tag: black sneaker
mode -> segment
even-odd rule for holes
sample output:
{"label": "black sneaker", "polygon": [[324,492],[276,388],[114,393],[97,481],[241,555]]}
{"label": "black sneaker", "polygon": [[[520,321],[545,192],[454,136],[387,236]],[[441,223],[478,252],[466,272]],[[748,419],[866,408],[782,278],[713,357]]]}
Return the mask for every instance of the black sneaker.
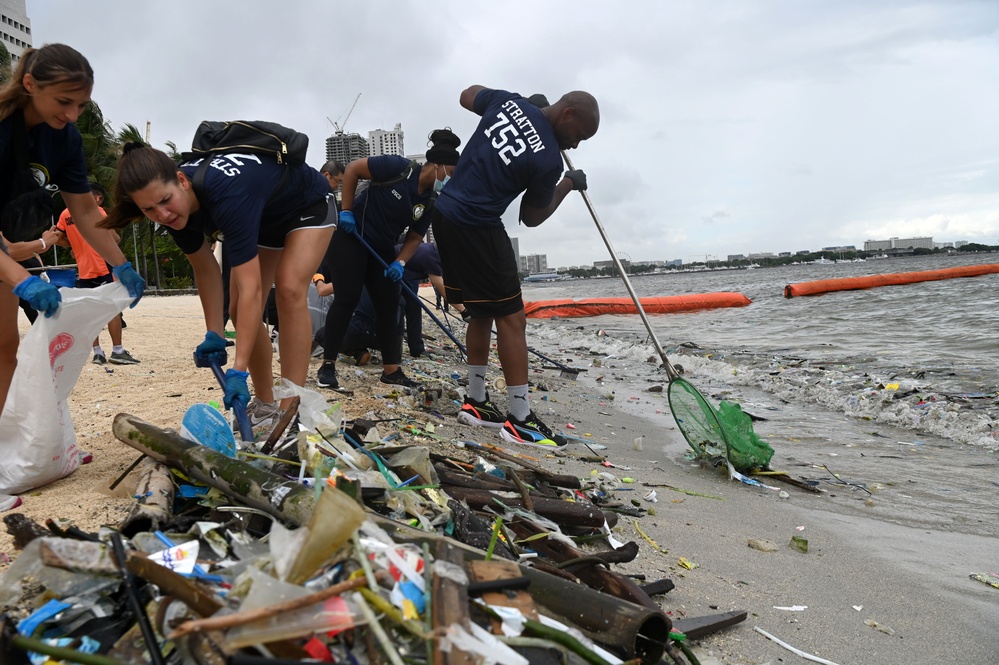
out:
{"label": "black sneaker", "polygon": [[108,362],[106,356],[99,354],[94,354],[92,361],[93,364],[98,365],[104,365]]}
{"label": "black sneaker", "polygon": [[485,401],[478,401],[466,396],[457,418],[459,422],[470,425],[475,425],[496,428],[502,428],[506,420],[505,415],[492,403],[487,393]]}
{"label": "black sneaker", "polygon": [[531,411],[526,419],[522,421],[515,418],[512,414],[508,414],[507,418],[500,433],[501,438],[506,442],[547,449],[560,450],[567,446],[567,440],[560,435],[555,434]]}
{"label": "black sneaker", "polygon": [[317,386],[324,388],[328,388],[339,389],[339,384],[335,364],[330,361],[326,361],[319,369],[317,373]]}
{"label": "black sneaker", "polygon": [[387,375],[383,373],[380,378],[381,382],[386,384],[395,385],[411,388],[417,388],[420,384],[406,376],[400,367],[392,373]]}
{"label": "black sneaker", "polygon": [[112,352],[109,362],[113,364],[123,365],[130,364],[139,364],[140,361],[131,356],[127,350],[123,350],[121,353]]}

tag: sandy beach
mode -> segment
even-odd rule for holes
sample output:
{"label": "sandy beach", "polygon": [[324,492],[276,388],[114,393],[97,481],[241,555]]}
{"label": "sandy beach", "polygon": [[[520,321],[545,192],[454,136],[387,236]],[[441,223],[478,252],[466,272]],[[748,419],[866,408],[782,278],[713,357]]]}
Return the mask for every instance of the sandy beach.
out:
{"label": "sandy beach", "polygon": [[[595,454],[575,438],[564,452],[541,462],[560,473],[589,477],[599,471],[632,479],[614,491],[624,504],[634,500],[656,512],[638,519],[622,516],[616,530],[618,540],[638,542],[641,553],[635,561],[615,568],[624,573],[644,573],[649,581],[670,576],[677,588],[657,600],[675,618],[746,609],[747,621],[698,642],[696,652],[703,663],[794,663],[806,661],[754,631],[755,625],[796,648],[840,665],[866,663],[999,663],[999,590],[968,578],[969,573],[993,571],[999,566],[997,538],[930,528],[905,527],[878,519],[878,495],[848,496],[852,509],[842,510],[842,494],[851,491],[824,485],[825,493],[814,495],[786,485],[786,495],[728,480],[726,474],[684,459],[687,449],[661,394],[622,392],[609,378],[598,382],[594,371],[582,372],[576,381],[544,368],[532,356],[532,398],[536,411],[553,427],[590,444],[618,468],[606,467],[579,459]],[[139,454],[113,437],[110,424],[117,413],[129,413],[163,427],[177,428],[188,406],[222,397],[210,372],[193,367],[190,352],[203,335],[204,323],[196,296],[145,297],[136,309],[126,311],[125,346],[142,364],[127,366],[85,366],[69,403],[81,449],[94,453],[94,461],[64,479],[23,495],[24,504],[15,510],[43,523],[48,518],[65,518],[87,531],[122,520],[130,505],[126,482],[116,497],[106,488]],[[381,365],[357,367],[341,363],[341,385],[355,391],[354,398],[326,392],[330,402],[340,400],[347,418],[405,411],[377,380]],[[405,372],[427,384],[461,391],[452,373],[464,374],[449,341],[428,318],[423,329],[433,358],[406,359]],[[498,443],[495,433],[461,426],[451,417],[435,423],[438,436]],[[590,360],[557,348],[539,348],[544,354],[584,369]],[[17,554],[6,531],[0,535],[1,572]],[[794,452],[777,446],[773,467],[785,469]],[[807,554],[787,546],[793,535],[808,539]],[[749,539],[773,542],[774,552],[749,548]],[[766,440],[769,428],[787,424],[757,422],[757,432]],[[654,488],[657,498],[654,504],[643,498]],[[505,405],[505,396],[493,390],[496,403]],[[502,375],[494,362],[489,379]],[[695,565],[692,570],[680,565],[680,558]]]}

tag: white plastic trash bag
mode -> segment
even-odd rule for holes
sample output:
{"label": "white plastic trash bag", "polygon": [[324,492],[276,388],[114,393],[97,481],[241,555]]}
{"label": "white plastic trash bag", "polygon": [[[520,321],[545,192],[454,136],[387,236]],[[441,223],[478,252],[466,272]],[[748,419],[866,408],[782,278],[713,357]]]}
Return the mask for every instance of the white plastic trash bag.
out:
{"label": "white plastic trash bag", "polygon": [[93,341],[109,320],[129,305],[132,300],[124,286],[116,282],[93,289],[61,288],[62,303],[57,313],[50,318],[40,314],[20,344],[17,365],[0,420],[0,452],[4,461],[0,466],[0,493],[15,494],[41,486],[70,474],[79,466],[79,455],[74,428],[66,401],[91,353]]}
{"label": "white plastic trash bag", "polygon": [[307,297],[312,327],[313,337],[317,333],[319,329],[325,326],[327,313],[333,301],[334,296],[319,296],[316,284],[310,284],[308,290]]}

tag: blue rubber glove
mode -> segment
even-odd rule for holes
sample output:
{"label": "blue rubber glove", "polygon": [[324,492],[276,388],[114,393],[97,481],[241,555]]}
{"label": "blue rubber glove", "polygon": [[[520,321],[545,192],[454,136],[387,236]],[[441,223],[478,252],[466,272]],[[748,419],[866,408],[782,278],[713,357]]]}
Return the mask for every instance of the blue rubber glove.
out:
{"label": "blue rubber glove", "polygon": [[349,234],[356,234],[356,222],[352,211],[344,210],[339,213],[338,229],[346,232]]}
{"label": "blue rubber glove", "polygon": [[13,292],[16,296],[25,300],[36,310],[45,313],[46,318],[50,317],[58,310],[61,300],[61,295],[57,287],[44,281],[37,276],[33,275],[25,279],[14,287]]}
{"label": "blue rubber glove", "polygon": [[201,366],[200,361],[204,361],[205,366],[212,360],[217,361],[220,366],[227,364],[227,357],[226,344],[224,339],[216,333],[212,331],[208,331],[203,342],[197,346],[194,353],[196,365]]}
{"label": "blue rubber glove", "polygon": [[395,283],[399,282],[402,278],[404,269],[402,263],[398,260],[391,263],[384,272],[385,276]]}
{"label": "blue rubber glove", "polygon": [[225,378],[225,385],[224,404],[227,409],[232,408],[234,402],[237,401],[243,405],[244,409],[249,404],[250,396],[247,385],[247,379],[250,373],[230,368],[226,371]]}
{"label": "blue rubber glove", "polygon": [[125,286],[129,293],[134,299],[129,308],[134,308],[141,298],[144,292],[146,284],[145,280],[133,269],[131,263],[127,261],[119,266],[113,267],[112,272],[114,277]]}

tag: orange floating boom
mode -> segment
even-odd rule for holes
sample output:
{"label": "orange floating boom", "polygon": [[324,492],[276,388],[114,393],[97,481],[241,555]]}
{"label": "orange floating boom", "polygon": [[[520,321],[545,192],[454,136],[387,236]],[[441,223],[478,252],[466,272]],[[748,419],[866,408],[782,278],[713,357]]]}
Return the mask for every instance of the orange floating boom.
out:
{"label": "orange floating boom", "polygon": [[[577,300],[567,299],[525,302],[525,310],[527,318],[580,317],[596,316],[607,314],[636,314],[638,310],[632,298],[594,298]],[[736,307],[749,305],[752,301],[741,293],[727,292],[639,298],[639,301],[647,314],[658,314],[724,307]]]}
{"label": "orange floating boom", "polygon": [[812,281],[786,285],[784,289],[785,298],[809,295],[815,295],[834,291],[857,290],[886,286],[965,277],[974,277],[999,272],[999,264],[983,264],[985,265],[962,266],[944,269],[899,273],[884,274]]}

